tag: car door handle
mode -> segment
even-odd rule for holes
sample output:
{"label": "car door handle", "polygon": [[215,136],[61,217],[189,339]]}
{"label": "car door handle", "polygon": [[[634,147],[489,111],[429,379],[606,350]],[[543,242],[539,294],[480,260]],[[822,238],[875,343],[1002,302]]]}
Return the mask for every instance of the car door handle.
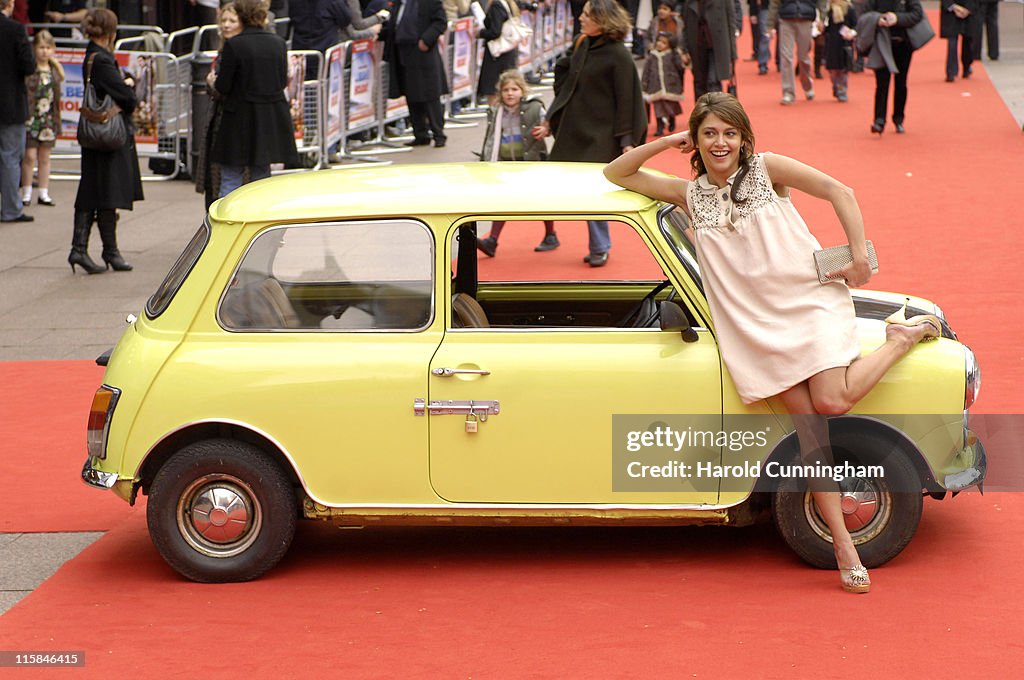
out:
{"label": "car door handle", "polygon": [[450,377],[457,374],[480,375],[485,376],[490,375],[490,371],[479,369],[464,369],[442,368],[435,368],[430,372],[434,375],[440,377]]}

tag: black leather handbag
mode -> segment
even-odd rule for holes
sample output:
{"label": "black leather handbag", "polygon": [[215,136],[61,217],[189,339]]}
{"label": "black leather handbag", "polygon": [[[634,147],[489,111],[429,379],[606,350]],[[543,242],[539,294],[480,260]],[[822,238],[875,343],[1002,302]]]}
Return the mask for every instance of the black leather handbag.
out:
{"label": "black leather handbag", "polygon": [[86,84],[80,112],[80,116],[76,135],[79,145],[84,148],[100,151],[114,151],[125,147],[128,142],[128,131],[120,108],[108,94],[100,100],[91,81],[91,69],[95,54],[92,54],[86,65]]}

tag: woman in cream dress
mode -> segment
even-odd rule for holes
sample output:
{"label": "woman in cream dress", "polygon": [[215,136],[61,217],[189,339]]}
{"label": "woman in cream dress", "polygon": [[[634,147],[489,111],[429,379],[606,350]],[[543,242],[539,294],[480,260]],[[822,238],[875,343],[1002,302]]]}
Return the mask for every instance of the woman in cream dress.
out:
{"label": "woman in cream dress", "polygon": [[[840,415],[850,410],[915,343],[941,333],[940,321],[932,315],[903,320],[891,319],[884,344],[862,358],[856,337],[854,308],[848,287],[864,286],[871,277],[861,212],[852,190],[833,178],[794,159],[772,153],[754,154],[754,136],[745,110],[732,95],[712,92],[700,97],[691,115],[687,131],[665,137],[629,151],[605,167],[605,176],[617,185],[685,208],[692,222],[688,234],[696,247],[721,354],[742,399],[748,403],[777,395],[792,416],[804,462],[811,462],[829,447],[827,415]],[[820,285],[811,254],[820,247],[788,197],[791,187],[832,203],[851,247],[854,262],[831,274],[834,282]],[[844,590],[867,593],[871,583],[843,520],[838,490],[812,490],[815,502],[830,528]],[[696,180],[690,181],[643,172],[642,165],[657,154],[670,148],[691,154]]]}

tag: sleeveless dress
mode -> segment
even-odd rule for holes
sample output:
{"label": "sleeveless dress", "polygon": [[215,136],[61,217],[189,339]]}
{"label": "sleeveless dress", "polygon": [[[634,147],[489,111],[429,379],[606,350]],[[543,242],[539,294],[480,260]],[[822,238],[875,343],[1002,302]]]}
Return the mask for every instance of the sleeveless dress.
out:
{"label": "sleeveless dress", "polygon": [[819,283],[812,253],[820,247],[789,198],[776,194],[764,163],[764,154],[755,154],[734,203],[730,196],[734,174],[724,189],[714,186],[705,174],[688,184],[686,199],[692,223],[697,254],[722,357],[741,398],[746,404],[775,395],[826,369],[848,365],[860,355],[854,307],[849,290],[843,282]]}

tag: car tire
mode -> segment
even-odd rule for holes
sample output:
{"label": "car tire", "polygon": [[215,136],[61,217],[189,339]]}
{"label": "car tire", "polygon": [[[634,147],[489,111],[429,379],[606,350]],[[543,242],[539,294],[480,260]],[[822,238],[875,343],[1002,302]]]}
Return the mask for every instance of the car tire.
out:
{"label": "car tire", "polygon": [[235,582],[255,579],[277,564],[291,545],[298,513],[295,494],[291,481],[281,468],[256,446],[229,439],[217,439],[197,442],[184,447],[163,465],[153,480],[147,504],[147,521],[151,539],[163,559],[182,576],[197,582]]}
{"label": "car tire", "polygon": [[[845,460],[854,465],[882,465],[885,473],[883,478],[865,479],[848,478],[839,484],[843,494],[844,516],[862,562],[866,567],[873,568],[886,563],[900,553],[911,540],[919,524],[923,507],[923,496],[919,489],[920,477],[904,451],[879,433],[835,433],[832,438],[833,455],[837,465]],[[817,568],[837,569],[830,533],[803,481],[789,476],[781,480],[772,496],[772,514],[777,529],[788,546],[804,561]],[[798,453],[784,463],[800,464]]]}

